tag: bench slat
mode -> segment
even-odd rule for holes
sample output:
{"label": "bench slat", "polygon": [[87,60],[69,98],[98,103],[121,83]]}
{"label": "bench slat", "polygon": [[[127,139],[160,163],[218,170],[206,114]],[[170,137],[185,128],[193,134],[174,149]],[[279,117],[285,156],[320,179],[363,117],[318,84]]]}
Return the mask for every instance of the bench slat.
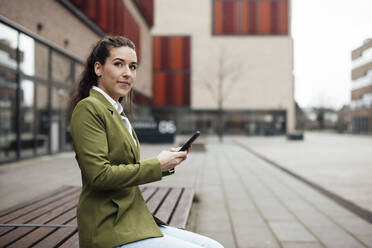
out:
{"label": "bench slat", "polygon": [[[71,225],[76,226],[76,207],[79,197],[81,191],[81,187],[71,186],[67,186],[37,198],[36,200],[30,201],[5,210],[0,213],[4,214],[0,217],[0,224],[28,224],[51,225]],[[0,247],[27,247],[34,245],[33,247],[52,247],[56,246],[64,248],[78,248],[78,235],[77,228],[64,226],[65,227],[49,227],[45,226],[39,227],[0,227]],[[140,186],[143,197],[151,213],[174,226],[184,228],[190,211],[194,192],[192,188],[183,188]]]}
{"label": "bench slat", "polygon": [[192,205],[192,201],[194,194],[194,190],[191,188],[185,188],[183,191],[182,196],[172,217],[169,224],[172,226],[184,228],[186,227],[186,224],[189,214]]}
{"label": "bench slat", "polygon": [[[43,194],[29,201],[23,202],[11,207],[4,210],[0,211],[0,217],[7,215],[11,212],[13,212],[19,209],[23,208],[27,206],[35,203],[39,201],[44,200],[49,197],[54,196],[61,193],[63,194],[69,190],[73,189],[77,189],[76,188],[75,186],[62,186],[54,191]],[[0,218],[0,222],[3,223],[1,220],[1,218]]]}
{"label": "bench slat", "polygon": [[[67,228],[58,228],[55,232],[48,236],[40,242],[35,245],[35,247],[41,247],[39,248],[50,247],[55,247],[60,243],[63,241],[64,241],[70,237],[70,235],[73,235],[76,230],[77,229]],[[76,225],[76,218],[72,220],[65,224]]]}
{"label": "bench slat", "polygon": [[182,189],[180,188],[172,188],[170,192],[164,201],[161,206],[156,213],[156,216],[167,223],[169,223],[171,215],[172,215],[181,195],[182,191]]}
{"label": "bench slat", "polygon": [[[26,246],[36,242],[56,230],[58,228],[40,227],[35,229],[30,232],[25,236],[18,240],[10,246],[8,247],[15,247],[13,248],[20,247],[28,247]],[[70,219],[76,220],[76,211],[74,208],[66,212],[61,216],[55,219],[48,223],[49,224],[55,224],[60,223],[67,224],[65,219],[70,220],[72,220]],[[62,228],[64,229],[77,230],[77,228]]]}
{"label": "bench slat", "polygon": [[27,214],[29,214],[36,210],[37,211],[38,210],[42,207],[49,205],[47,204],[52,204],[57,201],[61,202],[65,199],[64,198],[68,197],[72,194],[81,192],[80,191],[80,189],[75,187],[76,188],[71,188],[66,190],[65,192],[61,192],[57,194],[51,196],[40,200],[40,201],[29,204],[12,212],[10,212],[6,215],[0,218],[0,223],[7,223],[16,218],[18,218]]}
{"label": "bench slat", "polygon": [[58,248],[78,248],[79,246],[78,233],[76,229],[76,232],[67,240]]}
{"label": "bench slat", "polygon": [[[52,204],[44,205],[43,207],[30,212],[29,213],[19,217],[19,218],[16,217],[6,223],[17,224],[24,224],[29,223],[33,221],[38,218],[43,217],[41,216],[47,214],[50,212],[54,209],[58,207],[64,207],[64,204],[69,201],[73,201],[78,195],[79,193],[75,192],[77,193],[67,196],[67,197],[51,203]],[[8,228],[3,229],[0,231],[0,235],[4,235],[4,233],[16,228],[10,227]],[[39,223],[33,222],[33,224],[45,224],[43,223]],[[55,216],[50,216],[53,217]]]}
{"label": "bench slat", "polygon": [[147,190],[142,193],[142,194],[145,201],[146,202],[148,202],[151,197],[155,194],[158,189],[154,187],[155,188],[151,188],[145,189]]}
{"label": "bench slat", "polygon": [[156,211],[159,207],[159,206],[163,201],[163,200],[166,196],[170,190],[171,189],[167,188],[163,187],[165,188],[159,188],[156,192],[156,193],[147,203],[148,208],[150,211],[152,213],[156,215]]}
{"label": "bench slat", "polygon": [[[76,206],[77,200],[78,199],[74,199],[74,200],[67,202],[67,204],[61,206],[52,210],[52,211],[46,213],[34,220],[33,219],[33,224],[45,224],[47,223],[54,218],[63,214],[68,210],[72,209]],[[14,230],[8,233],[1,237],[1,240],[7,240],[11,241],[16,240],[38,228],[36,227],[32,228],[14,228]],[[0,245],[5,245],[1,242],[0,240]],[[62,224],[62,222],[60,223],[52,223],[55,224]],[[21,247],[23,246],[19,246],[17,247]]]}

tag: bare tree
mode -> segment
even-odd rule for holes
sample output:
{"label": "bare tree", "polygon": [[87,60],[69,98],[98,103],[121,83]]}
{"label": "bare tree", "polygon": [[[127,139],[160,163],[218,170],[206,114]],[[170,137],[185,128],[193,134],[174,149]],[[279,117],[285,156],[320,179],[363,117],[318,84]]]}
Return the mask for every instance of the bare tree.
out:
{"label": "bare tree", "polygon": [[215,102],[217,106],[218,113],[217,124],[217,133],[219,137],[219,141],[222,142],[224,133],[224,120],[223,111],[224,105],[232,91],[233,88],[236,84],[239,74],[241,66],[242,65],[235,60],[232,60],[232,56],[228,56],[224,48],[219,48],[219,52],[218,57],[216,64],[216,71],[215,75],[208,75],[208,79],[202,79],[202,82],[207,89],[210,93],[212,98]]}

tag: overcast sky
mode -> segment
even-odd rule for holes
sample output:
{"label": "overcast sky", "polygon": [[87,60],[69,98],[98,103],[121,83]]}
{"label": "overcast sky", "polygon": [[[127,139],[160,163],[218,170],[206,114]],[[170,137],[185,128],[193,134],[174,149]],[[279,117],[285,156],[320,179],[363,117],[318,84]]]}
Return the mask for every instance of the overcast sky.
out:
{"label": "overcast sky", "polygon": [[350,102],[351,66],[351,51],[356,48],[362,45],[364,40],[368,38],[372,38],[372,0],[291,0],[292,7],[292,36],[294,40],[294,64],[295,86],[295,98],[301,107],[322,106],[332,107],[337,109]]}

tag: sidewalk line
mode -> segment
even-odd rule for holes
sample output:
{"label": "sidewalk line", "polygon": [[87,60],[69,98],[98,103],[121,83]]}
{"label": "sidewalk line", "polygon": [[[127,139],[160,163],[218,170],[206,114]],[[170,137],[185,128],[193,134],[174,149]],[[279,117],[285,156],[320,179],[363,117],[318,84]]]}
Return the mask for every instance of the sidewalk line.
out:
{"label": "sidewalk line", "polygon": [[239,247],[237,240],[235,229],[233,224],[232,217],[230,212],[230,208],[227,202],[227,196],[225,186],[222,178],[221,173],[220,167],[219,160],[217,160],[215,161],[217,166],[216,167],[218,172],[219,182],[220,180],[220,185],[222,189],[224,200],[224,204],[228,214],[229,222],[232,232],[232,234],[234,242],[236,248],[240,248]]}
{"label": "sidewalk line", "polygon": [[322,194],[332,200],[338,204],[366,221],[372,225],[372,212],[371,212],[340,196],[305,178],[291,171],[271,160],[244,144],[238,141],[233,141],[238,145],[245,149],[257,157],[263,160],[269,164],[277,168],[308,185]]}
{"label": "sidewalk line", "polygon": [[[253,196],[245,184],[244,184],[240,174],[238,172],[233,162],[232,164],[232,170],[237,176],[239,181],[242,185],[246,193],[251,200],[260,216],[265,223],[268,229],[269,230],[276,241],[278,245],[278,246],[282,248],[283,246],[282,244],[270,225],[268,220],[265,217],[264,213],[262,212]],[[250,168],[249,170],[251,171]]]}
{"label": "sidewalk line", "polygon": [[[250,168],[247,169],[255,176],[277,200],[287,209],[289,213],[293,215],[296,220],[310,233],[311,233],[323,247],[327,247],[315,233],[306,225],[305,224],[288,206],[288,205],[284,203],[274,191],[268,186],[266,182],[262,180],[260,175],[256,174],[258,173],[254,171]],[[285,184],[279,179],[276,179],[280,182],[283,183],[284,187],[288,188],[289,187]],[[236,170],[235,166],[233,166],[235,173],[237,173]],[[240,180],[242,180],[239,174],[238,176]],[[269,223],[266,224],[271,228]],[[243,184],[245,188],[246,188],[246,185]],[[293,193],[297,194],[299,193],[295,192]]]}

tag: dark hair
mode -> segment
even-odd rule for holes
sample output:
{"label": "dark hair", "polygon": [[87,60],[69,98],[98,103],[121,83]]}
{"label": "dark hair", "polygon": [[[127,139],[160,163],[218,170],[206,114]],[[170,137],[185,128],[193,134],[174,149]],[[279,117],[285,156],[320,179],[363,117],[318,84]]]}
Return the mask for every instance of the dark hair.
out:
{"label": "dark hair", "polygon": [[[110,50],[114,48],[126,46],[132,48],[135,52],[135,46],[133,42],[126,38],[121,36],[106,36],[97,42],[94,46],[89,55],[85,64],[85,67],[80,77],[79,83],[73,88],[70,100],[68,115],[68,119],[70,119],[74,108],[79,101],[89,96],[89,91],[93,86],[97,86],[98,78],[95,72],[94,67],[95,62],[99,62],[103,65],[105,64],[106,60],[110,55]],[[128,105],[131,113],[133,109],[133,94],[132,89],[126,97],[126,102]],[[124,97],[120,97],[118,102],[122,102],[123,98]]]}

